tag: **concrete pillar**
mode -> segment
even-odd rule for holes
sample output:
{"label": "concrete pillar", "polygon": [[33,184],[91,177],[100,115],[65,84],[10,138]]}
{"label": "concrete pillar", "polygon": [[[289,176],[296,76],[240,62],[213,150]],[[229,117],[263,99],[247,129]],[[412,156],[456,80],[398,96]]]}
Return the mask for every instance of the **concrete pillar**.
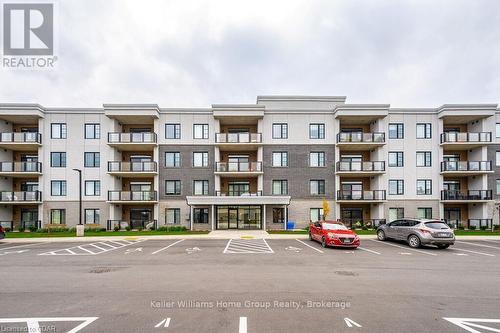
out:
{"label": "concrete pillar", "polygon": [[286,229],[286,227],[288,219],[288,207],[289,206],[285,205],[284,210],[284,229]]}
{"label": "concrete pillar", "polygon": [[263,220],[262,227],[263,230],[266,230],[266,205],[263,205],[262,220]]}
{"label": "concrete pillar", "polygon": [[211,230],[215,230],[215,205],[211,205]]}
{"label": "concrete pillar", "polygon": [[194,229],[193,220],[193,216],[194,210],[192,206],[190,206],[190,230],[192,231]]}

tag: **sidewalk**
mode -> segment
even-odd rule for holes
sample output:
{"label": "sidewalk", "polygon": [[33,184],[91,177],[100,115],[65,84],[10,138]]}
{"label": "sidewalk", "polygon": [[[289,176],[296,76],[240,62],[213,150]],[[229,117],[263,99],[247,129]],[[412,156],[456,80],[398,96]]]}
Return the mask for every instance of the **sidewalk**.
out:
{"label": "sidewalk", "polygon": [[[113,240],[133,240],[137,239],[160,240],[193,239],[253,239],[308,239],[308,234],[270,234],[261,230],[254,230],[248,231],[240,230],[213,231],[208,234],[188,235],[190,234],[178,235],[152,235],[130,236],[108,236],[86,237],[54,237],[32,238],[7,238],[0,240],[0,244],[13,243],[61,242],[97,242]],[[500,236],[456,236],[456,240],[500,240]],[[376,235],[360,235],[360,239],[376,239]]]}

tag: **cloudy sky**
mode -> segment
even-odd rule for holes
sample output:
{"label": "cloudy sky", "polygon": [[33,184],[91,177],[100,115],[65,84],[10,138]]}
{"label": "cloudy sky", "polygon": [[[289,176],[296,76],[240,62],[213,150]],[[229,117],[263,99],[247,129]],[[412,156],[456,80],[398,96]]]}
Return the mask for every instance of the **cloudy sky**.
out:
{"label": "cloudy sky", "polygon": [[433,107],[445,103],[500,103],[500,1],[494,0],[417,0],[411,1],[399,0],[323,0],[249,1],[227,0],[197,1],[186,0],[158,1],[58,0],[58,61],[56,69],[51,71],[8,71],[0,68],[0,102],[34,102],[49,106],[79,106],[98,107],[105,103],[156,103],[163,107],[207,107],[214,103],[254,103],[256,95],[285,94],[318,95],[346,95],[349,103],[389,103],[394,107]]}

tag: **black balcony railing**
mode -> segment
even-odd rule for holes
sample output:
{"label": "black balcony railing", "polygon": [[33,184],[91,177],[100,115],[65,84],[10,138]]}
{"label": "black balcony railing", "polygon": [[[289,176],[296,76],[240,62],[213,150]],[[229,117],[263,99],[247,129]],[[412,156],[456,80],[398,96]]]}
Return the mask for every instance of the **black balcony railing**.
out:
{"label": "black balcony railing", "polygon": [[338,161],[336,164],[336,172],[355,172],[359,171],[368,172],[374,172],[385,171],[385,161],[374,161],[352,162],[348,162]]}
{"label": "black balcony railing", "polygon": [[440,139],[440,143],[479,143],[483,142],[486,143],[492,141],[492,132],[446,132],[441,134]]}
{"label": "black balcony railing", "polygon": [[0,142],[3,143],[36,143],[40,144],[41,142],[41,133],[33,132],[14,132],[12,133],[0,133]]}
{"label": "black balcony railing", "polygon": [[0,194],[0,202],[37,202],[42,200],[42,195],[41,191],[1,191]]}
{"label": "black balcony railing", "polygon": [[487,229],[491,229],[493,221],[492,219],[469,219],[466,221],[464,221],[456,219],[445,219],[444,221],[449,227],[454,229],[465,228],[470,229],[471,226],[476,227],[474,228],[480,229],[486,227]]}
{"label": "black balcony railing", "polygon": [[216,196],[262,196],[262,191],[253,192],[241,191],[216,191]]}
{"label": "black balcony railing", "polygon": [[337,200],[353,200],[357,201],[370,200],[386,200],[386,190],[374,190],[358,191],[356,190],[352,191],[338,190],[337,193]]}
{"label": "black balcony railing", "polygon": [[8,229],[10,231],[14,230],[13,229],[13,221],[0,221],[0,227],[1,225],[4,229]]}
{"label": "black balcony railing", "polygon": [[441,200],[492,200],[492,190],[470,190],[466,191],[452,190],[441,190]]}
{"label": "black balcony railing", "polygon": [[25,229],[35,228],[36,230],[41,229],[41,221],[39,220],[30,220],[28,221],[21,221],[21,227]]}
{"label": "black balcony railing", "polygon": [[337,143],[385,143],[385,133],[381,132],[366,133],[360,132],[342,132],[337,134]]}
{"label": "black balcony railing", "polygon": [[32,172],[41,173],[42,171],[42,167],[41,162],[0,162],[0,172],[24,172],[28,173]]}
{"label": "black balcony railing", "polygon": [[262,170],[262,162],[217,162],[216,165],[216,172],[261,172]]}
{"label": "black balcony railing", "polygon": [[118,132],[109,132],[108,135],[108,143],[157,143],[157,137],[156,133],[150,132],[140,132],[136,133],[134,132],[130,133]]}
{"label": "black balcony railing", "polygon": [[151,201],[157,201],[157,191],[121,191],[109,190],[108,193],[108,201],[146,201],[144,202]]}
{"label": "black balcony railing", "polygon": [[492,161],[442,161],[441,164],[441,171],[492,171]]}
{"label": "black balcony railing", "polygon": [[144,229],[149,226],[152,226],[153,229],[157,229],[158,225],[157,220],[132,220],[128,221],[124,220],[107,220],[106,228],[108,231],[113,230],[117,227],[120,229],[125,229],[127,226],[133,229],[137,229],[141,228]]}
{"label": "black balcony railing", "polygon": [[216,133],[215,138],[215,142],[218,143],[261,143],[262,141],[262,134],[260,133]]}
{"label": "black balcony railing", "polygon": [[129,162],[116,161],[108,161],[108,172],[157,172],[157,163],[154,161]]}

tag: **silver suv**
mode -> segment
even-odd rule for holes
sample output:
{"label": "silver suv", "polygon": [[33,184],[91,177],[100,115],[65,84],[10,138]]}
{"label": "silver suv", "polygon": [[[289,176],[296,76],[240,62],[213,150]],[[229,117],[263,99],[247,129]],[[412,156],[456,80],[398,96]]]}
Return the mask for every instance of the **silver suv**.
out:
{"label": "silver suv", "polygon": [[423,245],[436,245],[438,248],[443,249],[447,248],[455,243],[455,238],[453,230],[445,223],[439,220],[406,218],[393,221],[387,224],[383,224],[377,228],[377,238],[382,241],[389,239],[406,241],[411,248],[417,248]]}

